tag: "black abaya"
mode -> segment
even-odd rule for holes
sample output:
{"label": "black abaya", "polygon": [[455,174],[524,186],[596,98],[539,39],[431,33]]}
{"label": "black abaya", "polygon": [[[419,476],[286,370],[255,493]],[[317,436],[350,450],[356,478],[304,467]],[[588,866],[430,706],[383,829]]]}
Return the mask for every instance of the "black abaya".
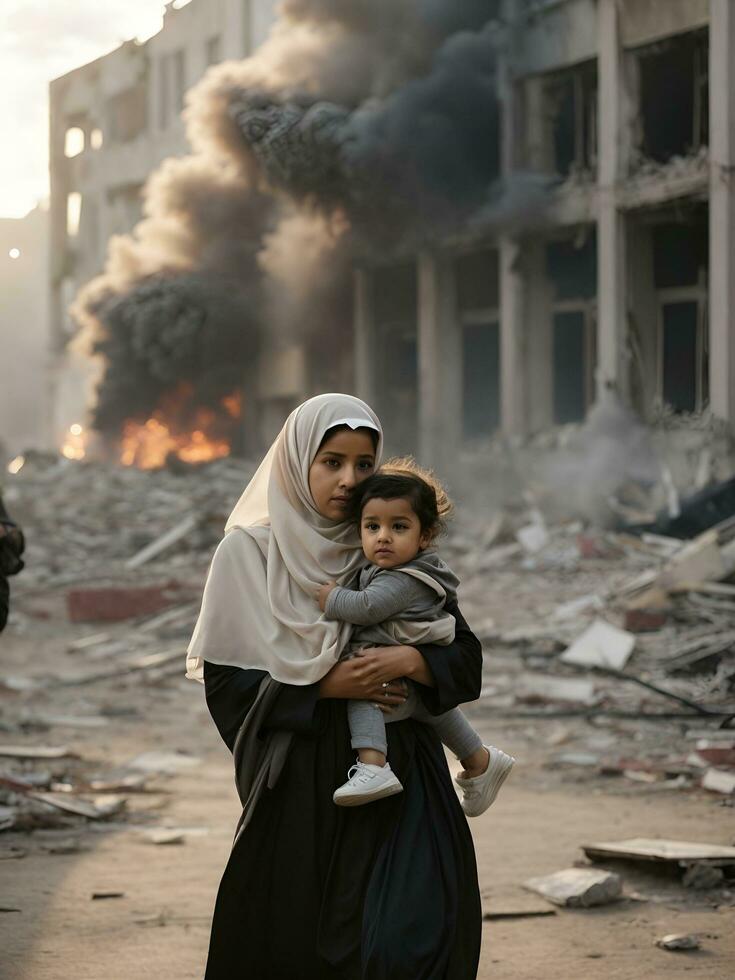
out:
{"label": "black abaya", "polygon": [[[402,794],[357,808],[338,808],[332,801],[333,790],[343,782],[355,755],[350,747],[345,701],[318,698],[318,685],[306,687],[284,686],[269,716],[268,729],[294,732],[289,754],[277,784],[260,799],[250,823],[234,847],[221,883],[214,913],[206,980],[475,980],[479,955],[481,916],[474,850],[467,824],[454,791],[441,744],[432,728],[410,720],[387,724],[389,760],[404,786]],[[417,686],[428,709],[435,715],[479,696],[482,658],[479,644],[456,607],[447,606],[458,622],[453,645],[419,647],[434,676],[436,688]],[[212,716],[229,748],[262,680],[264,672],[205,664],[206,697]]]}

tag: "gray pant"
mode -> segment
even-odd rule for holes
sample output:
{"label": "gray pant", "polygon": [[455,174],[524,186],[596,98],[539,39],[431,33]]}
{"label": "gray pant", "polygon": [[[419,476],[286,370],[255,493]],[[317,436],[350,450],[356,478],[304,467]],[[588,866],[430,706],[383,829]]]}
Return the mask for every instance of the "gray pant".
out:
{"label": "gray pant", "polygon": [[483,745],[482,740],[457,707],[438,716],[430,715],[409,681],[409,698],[405,705],[398,708],[387,716],[372,702],[364,700],[349,701],[347,710],[351,739],[351,746],[356,749],[367,748],[387,754],[386,723],[397,721],[410,717],[434,728],[442,741],[459,760],[466,758]]}

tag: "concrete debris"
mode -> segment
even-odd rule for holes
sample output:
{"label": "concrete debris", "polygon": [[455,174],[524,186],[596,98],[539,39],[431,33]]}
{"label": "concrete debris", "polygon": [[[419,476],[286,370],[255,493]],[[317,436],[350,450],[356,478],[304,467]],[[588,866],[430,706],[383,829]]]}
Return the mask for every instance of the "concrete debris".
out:
{"label": "concrete debris", "polygon": [[523,685],[517,696],[517,700],[528,703],[566,702],[585,705],[593,705],[599,700],[594,682],[589,680],[558,677],[550,675],[532,675],[523,680]]}
{"label": "concrete debris", "polygon": [[196,767],[201,763],[201,759],[193,756],[172,752],[164,752],[150,751],[136,757],[128,764],[131,769],[140,770],[147,773],[157,773],[170,774]]}
{"label": "concrete debris", "polygon": [[723,869],[712,864],[701,862],[696,862],[687,868],[682,879],[682,883],[685,887],[697,890],[708,890],[722,886],[724,882],[724,874]]}
{"label": "concrete debris", "polygon": [[721,865],[735,865],[735,847],[695,842],[641,838],[635,838],[614,842],[604,842],[585,845],[582,848],[588,858],[596,860],[622,859],[636,861],[687,864],[695,862],[716,862]]}
{"label": "concrete debris", "polygon": [[151,831],[146,834],[146,840],[155,845],[176,845],[183,844],[187,838],[183,831],[161,829]]}
{"label": "concrete debris", "polygon": [[573,908],[584,908],[611,903],[622,897],[622,881],[619,875],[609,872],[583,868],[570,868],[546,876],[533,878],[525,882],[523,887],[540,895],[555,905]]}
{"label": "concrete debris", "polygon": [[718,769],[711,768],[706,771],[702,779],[701,785],[703,789],[718,793],[725,795],[730,795],[735,793],[735,772],[728,772]]}
{"label": "concrete debris", "polygon": [[692,934],[669,934],[657,940],[655,945],[663,949],[671,951],[692,951],[701,949],[701,943],[698,937]]}
{"label": "concrete debris", "polygon": [[620,671],[627,663],[635,646],[635,637],[630,633],[620,629],[601,619],[597,619],[560,657],[561,662],[582,666],[612,668]]}
{"label": "concrete debris", "polygon": [[604,607],[604,603],[601,597],[595,594],[588,594],[560,605],[553,611],[552,618],[555,621],[562,621],[575,618],[589,611],[599,611]]}

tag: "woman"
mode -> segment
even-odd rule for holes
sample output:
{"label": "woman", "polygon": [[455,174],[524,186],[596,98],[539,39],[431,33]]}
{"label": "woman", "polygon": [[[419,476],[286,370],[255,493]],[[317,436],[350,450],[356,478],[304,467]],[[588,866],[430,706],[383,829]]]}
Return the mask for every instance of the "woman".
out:
{"label": "woman", "polygon": [[[452,646],[379,647],[354,660],[337,662],[347,637],[345,625],[323,618],[312,595],[325,580],[348,583],[362,561],[357,534],[342,518],[352,488],[379,464],[382,436],[378,420],[364,402],[334,393],[309,400],[293,412],[229,519],[226,536],[215,553],[188,659],[189,675],[205,680],[208,707],[224,740],[235,753],[238,787],[244,807],[239,832],[220,886],[213,921],[206,980],[471,980],[476,976],[481,920],[474,850],[462,810],[453,789],[441,744],[431,728],[399,716],[406,694],[401,678],[412,677],[427,709],[436,714],[479,696],[481,647],[455,606],[456,636]],[[346,699],[371,699],[387,710],[389,751],[405,792],[366,808],[344,809],[333,806],[332,793],[353,760],[346,721]]]}

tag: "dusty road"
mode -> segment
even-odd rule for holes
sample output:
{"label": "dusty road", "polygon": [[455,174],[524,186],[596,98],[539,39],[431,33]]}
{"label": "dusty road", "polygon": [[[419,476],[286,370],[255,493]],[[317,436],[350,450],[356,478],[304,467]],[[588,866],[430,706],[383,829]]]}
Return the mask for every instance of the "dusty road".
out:
{"label": "dusty road", "polygon": [[[176,752],[199,761],[171,775],[155,777],[150,793],[129,794],[127,815],[107,822],[27,833],[7,832],[0,836],[0,942],[3,980],[125,980],[139,976],[172,980],[202,977],[213,900],[238,813],[227,752],[209,722],[200,687],[174,676],[153,683],[134,677],[77,688],[44,687],[37,690],[2,691],[3,742],[68,746],[83,758],[75,766],[105,773],[145,751]],[[520,762],[497,803],[487,815],[473,822],[485,909],[492,913],[545,908],[543,901],[519,888],[526,878],[570,866],[582,857],[579,844],[594,839],[654,836],[732,843],[735,836],[733,809],[703,792],[672,792],[588,778],[583,771],[549,769],[549,734],[558,739],[558,722],[494,721],[482,703],[471,710],[483,733],[515,754]],[[677,879],[623,869],[626,886],[647,900],[626,900],[598,910],[560,911],[551,916],[485,922],[481,980],[603,978],[671,977],[689,973],[706,978],[731,978],[735,970],[735,913],[730,892],[693,892],[682,888]],[[91,630],[65,624],[57,598],[43,605],[48,618],[8,631],[1,640],[5,676],[38,678],[79,664],[79,654],[65,653],[71,639]],[[704,948],[698,953],[671,953],[655,948],[654,939],[671,932],[697,932]],[[155,846],[146,837],[150,828],[185,828],[183,843]],[[583,721],[564,724],[568,745],[600,737]],[[108,719],[95,729],[74,727],[79,714]],[[119,892],[121,897],[93,900],[94,892]],[[72,853],[48,853],[77,845],[83,849]],[[66,763],[54,762],[51,766],[58,774]],[[129,627],[114,627],[121,638]],[[58,716],[44,727],[40,719]]]}

